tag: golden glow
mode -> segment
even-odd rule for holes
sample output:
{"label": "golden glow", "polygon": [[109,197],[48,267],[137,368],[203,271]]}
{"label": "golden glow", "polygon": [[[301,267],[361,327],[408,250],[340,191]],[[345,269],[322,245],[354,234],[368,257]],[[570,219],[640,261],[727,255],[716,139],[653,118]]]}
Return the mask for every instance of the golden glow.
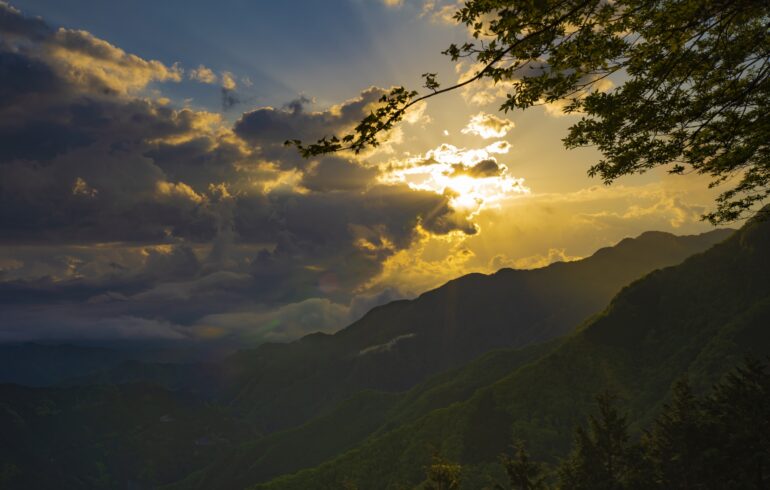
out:
{"label": "golden glow", "polygon": [[[425,190],[448,196],[451,204],[454,208],[473,216],[486,206],[494,205],[504,199],[516,195],[529,193],[529,189],[523,184],[524,179],[511,176],[506,166],[497,162],[493,154],[506,153],[511,146],[497,142],[485,148],[477,149],[461,149],[449,144],[443,144],[421,156],[413,157],[401,162],[391,163],[391,170],[381,175],[381,180],[388,183],[405,183],[415,190]],[[490,171],[480,172],[477,165],[485,163],[493,167]]]}

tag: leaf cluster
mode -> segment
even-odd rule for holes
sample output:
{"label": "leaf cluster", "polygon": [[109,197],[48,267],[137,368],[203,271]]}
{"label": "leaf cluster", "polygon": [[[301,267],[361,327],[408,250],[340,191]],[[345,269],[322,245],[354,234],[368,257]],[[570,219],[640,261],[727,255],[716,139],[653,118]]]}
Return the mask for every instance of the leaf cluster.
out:
{"label": "leaf cluster", "polygon": [[434,72],[422,74],[429,93],[417,98],[418,93],[398,86],[380,100],[382,105],[343,138],[324,138],[310,146],[292,140],[305,157],[343,150],[361,151],[368,146],[377,146],[382,134],[390,130],[414,103],[484,79],[505,84],[507,95],[499,110],[505,111],[558,102],[566,113],[582,114],[581,120],[572,126],[563,141],[568,148],[595,146],[603,156],[588,172],[609,184],[618,177],[664,166],[673,174],[695,172],[712,176],[711,186],[728,185],[717,200],[717,209],[704,217],[715,223],[738,219],[770,194],[770,110],[770,2],[761,0],[469,0],[455,13],[455,20],[469,28],[473,38],[464,44],[451,44],[443,53],[454,61],[468,59],[481,67],[471,78],[441,90]]}

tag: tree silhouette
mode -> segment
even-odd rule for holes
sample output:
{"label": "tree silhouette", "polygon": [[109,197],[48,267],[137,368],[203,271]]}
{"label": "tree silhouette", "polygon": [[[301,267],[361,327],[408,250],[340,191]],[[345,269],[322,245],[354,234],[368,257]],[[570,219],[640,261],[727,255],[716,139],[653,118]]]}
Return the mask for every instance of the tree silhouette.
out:
{"label": "tree silhouette", "polygon": [[[500,461],[506,472],[512,490],[541,490],[546,488],[545,481],[545,471],[542,463],[532,461],[522,441],[515,445],[513,458],[506,454],[501,455]],[[501,484],[495,484],[495,490],[505,490]]]}
{"label": "tree silhouette", "polygon": [[380,105],[347,135],[327,137],[307,145],[298,140],[287,141],[307,156],[346,150],[357,152],[379,144],[382,135],[403,118],[406,111],[417,102],[484,80],[503,85],[508,94],[500,109],[505,111],[558,102],[565,112],[583,115],[570,129],[563,142],[568,148],[596,146],[604,157],[589,169],[589,174],[611,184],[618,177],[664,166],[673,174],[696,172],[713,177],[711,186],[728,185],[718,198],[716,210],[704,216],[715,223],[737,219],[770,194],[770,44],[770,1],[746,0],[467,0],[454,17],[469,28],[473,38],[461,45],[452,44],[443,52],[454,61],[467,60],[479,67],[473,76],[443,89],[434,73],[423,73],[425,96],[398,86],[382,97]]}
{"label": "tree silhouette", "polygon": [[634,487],[634,464],[637,459],[637,453],[629,441],[627,418],[620,413],[616,406],[616,397],[608,392],[596,396],[598,414],[589,416],[589,426],[587,430],[581,427],[577,427],[572,451],[559,468],[559,487],[566,490],[620,490]]}
{"label": "tree silhouette", "polygon": [[656,419],[651,430],[647,432],[643,438],[643,444],[651,472],[650,479],[658,488],[677,488],[685,490],[699,488],[709,470],[704,459],[709,446],[707,432],[706,416],[703,411],[702,404],[693,393],[687,381],[681,380],[674,385],[671,403],[666,405],[661,413]]}
{"label": "tree silhouette", "polygon": [[709,471],[708,475],[711,487],[729,488],[762,489],[770,488],[770,375],[768,365],[754,360],[748,360],[745,364],[728,375],[724,381],[716,386],[711,395],[704,400],[704,408],[707,416],[706,429],[711,439],[707,463]]}

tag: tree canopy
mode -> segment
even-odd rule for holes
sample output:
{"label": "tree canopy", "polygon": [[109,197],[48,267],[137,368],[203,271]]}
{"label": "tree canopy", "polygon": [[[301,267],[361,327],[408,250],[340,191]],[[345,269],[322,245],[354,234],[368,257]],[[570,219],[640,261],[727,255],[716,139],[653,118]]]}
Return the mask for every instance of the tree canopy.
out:
{"label": "tree canopy", "polygon": [[377,145],[415,103],[483,80],[504,85],[507,95],[499,110],[506,111],[547,103],[560,103],[564,111],[582,116],[563,139],[566,148],[595,146],[603,156],[587,171],[609,185],[618,177],[664,166],[673,174],[695,172],[712,176],[711,187],[724,185],[715,209],[704,217],[715,223],[739,219],[770,194],[770,33],[770,0],[468,0],[455,14],[455,19],[469,28],[473,38],[461,45],[451,44],[443,53],[455,61],[466,59],[479,67],[473,76],[443,89],[434,73],[423,73],[425,94],[398,86],[382,97],[381,104],[346,135],[329,136],[310,144],[291,139],[305,157],[344,150],[358,152]]}

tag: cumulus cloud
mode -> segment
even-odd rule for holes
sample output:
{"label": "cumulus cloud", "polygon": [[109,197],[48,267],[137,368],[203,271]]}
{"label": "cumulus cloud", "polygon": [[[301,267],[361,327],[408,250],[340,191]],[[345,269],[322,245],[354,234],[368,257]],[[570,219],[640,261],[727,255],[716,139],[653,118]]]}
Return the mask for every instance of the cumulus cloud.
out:
{"label": "cumulus cloud", "polygon": [[405,183],[414,189],[429,190],[447,196],[453,208],[460,210],[470,217],[474,216],[485,207],[492,206],[513,195],[525,194],[530,191],[524,184],[524,179],[515,177],[509,174],[505,165],[498,163],[496,155],[507,153],[511,146],[506,143],[497,142],[482,148],[460,148],[450,144],[444,143],[423,154],[391,162],[389,171],[381,174],[380,181]]}
{"label": "cumulus cloud", "polygon": [[512,195],[494,207],[485,207],[475,215],[474,220],[482,231],[474,235],[438,237],[427,234],[414,241],[408,249],[401,250],[387,258],[380,273],[368,282],[367,286],[376,289],[391,286],[400,286],[404,295],[409,296],[438,286],[455,277],[472,272],[492,273],[503,267],[522,269],[541,267],[557,261],[570,261],[591,255],[598,249],[650,230],[660,230],[680,235],[701,233],[713,229],[699,218],[706,208],[690,200],[692,195],[659,183],[636,186],[597,186],[564,193],[536,193]]}
{"label": "cumulus cloud", "polygon": [[506,136],[509,131],[515,127],[512,121],[495,116],[496,115],[480,112],[472,117],[468,124],[460,131],[463,133],[477,135],[485,139],[496,138],[500,138]]}
{"label": "cumulus cloud", "polygon": [[[592,190],[570,195],[529,195],[522,178],[513,176],[507,166],[511,145],[503,140],[487,142],[472,149],[443,144],[417,155],[388,155],[385,163],[347,154],[306,160],[282,143],[291,137],[309,141],[349,129],[373,108],[385,90],[373,87],[336,106],[315,110],[304,96],[279,107],[257,107],[243,114],[232,125],[220,114],[177,107],[157,98],[152,84],[180,80],[180,67],[135,56],[84,31],[56,29],[0,3],[0,220],[3,230],[0,240],[0,339],[69,338],[197,340],[202,338],[238,342],[284,341],[316,331],[333,332],[360,317],[374,305],[419,293],[454,276],[499,265],[532,266],[580,256],[644,227],[691,231],[702,209],[677,194],[653,189]],[[481,112],[465,128],[471,134],[504,137],[514,124]],[[201,65],[187,76],[204,83],[217,83],[227,98],[244,82],[229,74],[217,74]],[[423,106],[410,113],[407,123],[422,124],[428,120]],[[518,218],[500,227],[500,213]],[[553,250],[541,249],[550,240]]]}
{"label": "cumulus cloud", "polygon": [[323,192],[339,190],[363,190],[374,182],[378,174],[378,169],[366,167],[356,162],[337,157],[327,157],[311,162],[299,183],[309,190]]}
{"label": "cumulus cloud", "polygon": [[[302,97],[279,108],[259,107],[242,115],[232,127],[220,114],[175,107],[151,88],[153,83],[179,81],[183,74],[178,66],[141,58],[83,31],[52,28],[42,20],[29,18],[5,4],[0,4],[0,217],[0,298],[9,313],[0,320],[0,336],[7,338],[52,338],[70,330],[71,337],[152,337],[156,327],[158,339],[193,338],[200,333],[236,327],[234,317],[216,316],[235,311],[250,315],[252,326],[285,317],[281,328],[263,338],[288,339],[314,328],[339,328],[369,306],[396,295],[369,290],[356,299],[358,289],[381,271],[385,261],[427,235],[474,235],[478,230],[470,215],[456,207],[453,194],[412,187],[406,181],[382,179],[383,170],[350,155],[306,160],[282,144],[287,137],[309,140],[350,128],[375,105],[385,90],[370,87],[358,97],[321,111],[309,110],[310,101]],[[186,76],[204,83],[219,83],[224,96],[233,97],[238,83],[230,73],[215,74],[203,64]],[[421,106],[408,119],[413,124],[427,121]]]}
{"label": "cumulus cloud", "polygon": [[447,24],[456,24],[457,22],[453,15],[464,5],[460,0],[423,0],[421,16],[429,18],[433,22]]}
{"label": "cumulus cloud", "polygon": [[189,74],[189,78],[205,84],[214,84],[218,82],[218,78],[214,71],[208,68],[201,64],[195,69],[191,70]]}
{"label": "cumulus cloud", "polygon": [[45,46],[49,59],[57,65],[67,78],[81,84],[86,84],[96,89],[109,90],[119,93],[133,92],[144,88],[152,81],[181,81],[182,71],[177,65],[168,66],[157,60],[145,60],[136,55],[130,54],[85,31],[59,28]]}
{"label": "cumulus cloud", "polygon": [[362,92],[360,96],[349,100],[322,111],[312,111],[307,108],[312,101],[304,96],[288,103],[283,108],[263,107],[244,113],[234,126],[235,133],[246,141],[259,148],[262,156],[267,159],[278,161],[283,169],[304,168],[308,162],[300,156],[294,148],[287,148],[284,144],[285,140],[296,139],[306,142],[313,142],[322,137],[342,133],[350,129],[362,119],[387,91],[376,87],[371,87]]}
{"label": "cumulus cloud", "polygon": [[237,83],[234,76],[231,72],[223,71],[221,75],[222,88],[226,90],[235,90],[237,87]]}
{"label": "cumulus cloud", "polygon": [[475,178],[494,177],[499,176],[506,171],[506,167],[500,164],[495,160],[490,158],[490,159],[483,160],[471,166],[466,166],[462,164],[456,164],[452,165],[452,171],[451,175],[467,175]]}

